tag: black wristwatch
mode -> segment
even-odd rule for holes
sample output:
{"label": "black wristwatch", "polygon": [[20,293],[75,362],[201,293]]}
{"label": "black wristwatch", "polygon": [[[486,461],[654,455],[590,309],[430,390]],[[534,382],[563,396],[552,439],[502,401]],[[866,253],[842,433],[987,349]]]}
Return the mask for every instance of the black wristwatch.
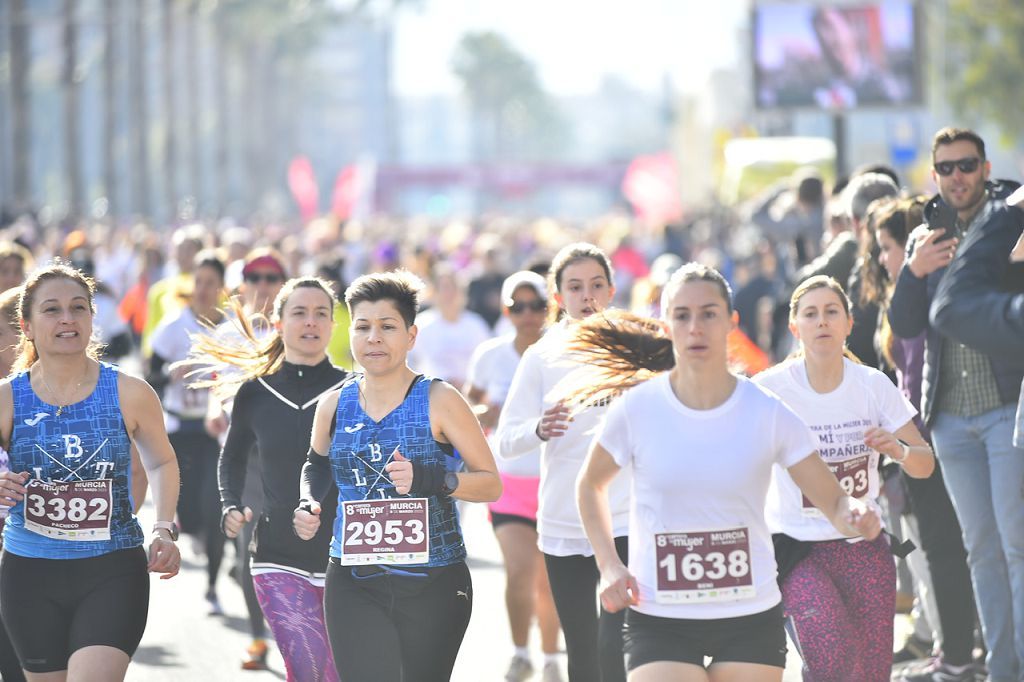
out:
{"label": "black wristwatch", "polygon": [[459,485],[458,473],[450,471],[445,473],[442,489],[442,493],[447,496],[451,496],[455,492]]}

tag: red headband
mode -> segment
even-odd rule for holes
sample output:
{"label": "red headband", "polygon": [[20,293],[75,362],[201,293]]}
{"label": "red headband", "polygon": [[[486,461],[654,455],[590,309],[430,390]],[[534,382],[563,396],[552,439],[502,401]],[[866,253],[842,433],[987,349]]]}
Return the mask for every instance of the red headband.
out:
{"label": "red headband", "polygon": [[277,271],[282,277],[286,276],[285,270],[279,260],[273,256],[269,255],[262,255],[250,261],[244,266],[242,271],[243,277],[247,275],[257,268],[268,267]]}

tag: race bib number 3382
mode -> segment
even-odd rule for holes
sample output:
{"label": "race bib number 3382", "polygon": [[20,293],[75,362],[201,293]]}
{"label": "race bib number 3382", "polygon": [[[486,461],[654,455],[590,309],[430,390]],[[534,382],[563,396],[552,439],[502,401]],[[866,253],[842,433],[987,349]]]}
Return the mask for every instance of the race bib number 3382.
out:
{"label": "race bib number 3382", "polygon": [[108,479],[79,481],[47,483],[39,480],[33,480],[28,484],[24,510],[25,529],[50,538],[74,541],[109,541],[112,504],[112,481]]}
{"label": "race bib number 3382", "polygon": [[341,503],[342,521],[342,551],[341,564],[346,565],[375,564],[415,564],[426,563],[429,559],[428,498],[391,498],[387,499],[345,502]]}
{"label": "race bib number 3382", "polygon": [[656,601],[663,604],[729,601],[752,597],[755,593],[751,571],[749,531],[747,527],[706,532],[672,532],[655,534],[657,581]]}

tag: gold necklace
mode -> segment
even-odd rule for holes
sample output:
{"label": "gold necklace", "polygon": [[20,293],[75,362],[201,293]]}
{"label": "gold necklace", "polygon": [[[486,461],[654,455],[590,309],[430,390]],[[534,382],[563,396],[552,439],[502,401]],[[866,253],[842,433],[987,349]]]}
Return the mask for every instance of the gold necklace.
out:
{"label": "gold necklace", "polygon": [[[61,401],[56,393],[47,381],[44,375],[40,372],[39,377],[46,388],[49,394],[59,402],[66,402],[62,405],[58,404],[55,416],[59,417],[68,405],[67,401]],[[83,378],[70,390],[73,392],[78,390],[84,382],[86,380]]]}

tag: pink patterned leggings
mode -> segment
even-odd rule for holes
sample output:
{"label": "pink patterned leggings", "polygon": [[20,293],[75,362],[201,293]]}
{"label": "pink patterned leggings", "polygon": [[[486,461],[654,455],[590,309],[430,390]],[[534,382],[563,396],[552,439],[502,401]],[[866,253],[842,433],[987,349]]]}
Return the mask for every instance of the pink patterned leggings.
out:
{"label": "pink patterned leggings", "polygon": [[324,587],[315,586],[303,577],[285,572],[274,572],[252,575],[253,582],[258,601],[269,624],[286,666],[288,682],[339,682],[326,632],[323,609]]}
{"label": "pink patterned leggings", "polygon": [[874,541],[853,543],[841,541],[815,543],[809,555],[799,562],[782,584],[783,603],[788,629],[804,662],[803,675],[804,682],[888,682],[891,676],[895,595],[895,566],[887,537],[882,535]]}

